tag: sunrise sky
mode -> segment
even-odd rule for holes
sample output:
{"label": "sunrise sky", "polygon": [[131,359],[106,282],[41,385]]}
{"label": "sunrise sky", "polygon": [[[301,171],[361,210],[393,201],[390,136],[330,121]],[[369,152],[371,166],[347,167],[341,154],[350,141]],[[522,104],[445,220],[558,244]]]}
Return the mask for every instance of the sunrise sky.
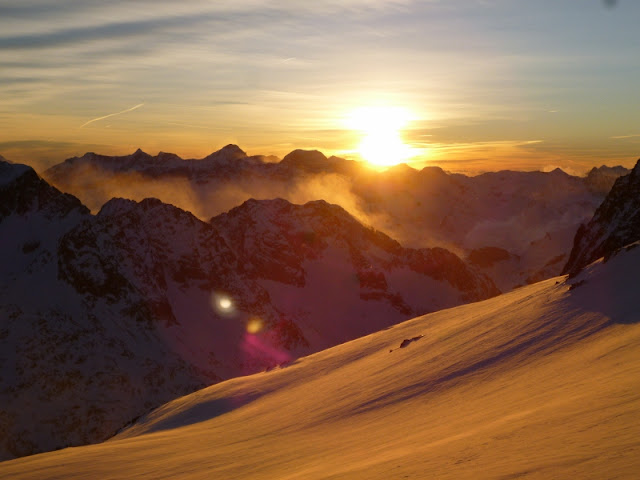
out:
{"label": "sunrise sky", "polygon": [[406,160],[413,165],[436,164],[453,171],[472,172],[500,169],[547,169],[559,166],[571,173],[582,173],[595,165],[633,165],[640,155],[640,2],[633,0],[522,0],[414,1],[390,0],[271,1],[249,0],[134,0],[97,1],[93,0],[0,0],[0,155],[43,168],[88,151],[109,154],[129,154],[139,147],[152,154],[162,150],[197,159],[233,142],[249,153],[282,156],[294,149],[303,148],[358,159],[365,133],[352,124],[353,113],[363,108],[401,109],[408,114],[398,134],[413,156]]}

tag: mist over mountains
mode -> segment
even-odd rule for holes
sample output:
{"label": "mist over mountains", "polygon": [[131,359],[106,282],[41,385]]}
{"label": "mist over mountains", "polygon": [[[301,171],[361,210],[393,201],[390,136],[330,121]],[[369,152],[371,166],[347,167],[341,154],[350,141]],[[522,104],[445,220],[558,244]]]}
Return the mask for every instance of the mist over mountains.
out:
{"label": "mist over mountains", "polygon": [[502,291],[557,275],[566,261],[578,226],[589,220],[617,177],[629,171],[622,167],[596,167],[585,177],[571,176],[558,169],[551,172],[525,172],[503,171],[471,177],[448,173],[437,167],[426,167],[419,171],[402,164],[380,172],[360,163],[336,157],[326,157],[319,151],[295,150],[280,160],[258,156],[247,156],[237,145],[229,145],[205,158],[184,160],[173,154],[161,153],[154,157],[139,150],[129,156],[111,157],[91,153],[70,159],[43,172],[43,177],[63,190],[74,194],[95,213],[112,197],[122,197],[140,201],[148,197],[155,197],[191,212],[205,220],[225,212],[249,199],[283,198],[295,204],[301,204],[320,199],[341,206],[356,218],[412,248],[443,247],[464,258],[473,253],[476,259],[488,248],[498,248],[508,252],[497,262],[480,261],[485,271]]}
{"label": "mist over mountains", "polygon": [[[232,145],[202,160],[183,160],[169,153],[152,157],[140,151],[126,157],[104,157],[91,154],[58,165],[44,175],[95,202],[110,191],[134,198],[113,198],[91,211],[78,198],[51,185],[27,166],[0,161],[0,398],[2,405],[0,457],[4,459],[105,440],[128,422],[170,400],[219,381],[285,365],[295,359],[392,326],[412,317],[496,296],[523,283],[535,283],[566,271],[575,276],[599,255],[609,256],[640,239],[637,229],[638,168],[616,180],[621,169],[596,168],[584,179],[561,172],[496,172],[469,178],[433,167],[417,171],[401,164],[382,173],[318,152],[295,151],[280,162],[247,155]],[[252,187],[269,199],[252,198],[208,219],[202,213],[218,211],[233,191],[241,199]],[[170,196],[199,202],[198,216],[169,202]],[[277,190],[285,197],[317,196],[301,204],[269,195]],[[391,230],[414,240],[408,246],[388,235]],[[332,190],[343,206],[318,197]],[[610,181],[614,186],[599,207],[603,190]],[[439,238],[454,251],[436,245]],[[161,198],[147,198],[148,193],[159,193]]]}
{"label": "mist over mountains", "polygon": [[52,187],[27,166],[0,163],[0,256],[0,310],[3,320],[0,342],[0,398],[3,409],[1,457],[8,458],[106,439],[127,422],[170,399],[224,379],[269,368],[392,325],[415,315],[497,295],[499,291],[487,277],[446,249],[408,249],[384,234],[363,225],[340,206],[318,201],[296,206],[285,200],[252,200],[206,223],[190,213],[156,199],[141,200],[110,199],[95,216],[74,197]]}
{"label": "mist over mountains", "polygon": [[[389,478],[434,475],[441,478],[521,476],[525,475],[633,478],[640,465],[636,454],[640,399],[638,387],[640,335],[637,288],[640,235],[636,229],[638,162],[632,173],[619,179],[591,220],[578,232],[571,257],[577,266],[570,277],[555,277],[490,299],[418,317],[259,374],[231,379],[170,401],[124,426],[108,442],[0,463],[0,475],[42,479],[66,477],[155,478],[160,473],[192,479],[215,474],[226,478],[337,477]],[[113,422],[114,409],[136,402],[131,392],[144,394],[150,403],[175,394],[188,373],[199,374],[194,365],[171,364],[177,353],[170,342],[184,345],[187,324],[209,344],[219,332],[208,336],[203,324],[179,314],[174,294],[188,296],[188,311],[203,314],[192,291],[212,289],[219,277],[229,284],[240,311],[259,307],[263,299],[282,307],[313,283],[313,270],[328,265],[338,289],[325,285],[314,293],[329,308],[318,310],[320,303],[309,306],[329,324],[340,310],[341,274],[349,265],[366,268],[357,274],[361,299],[394,305],[386,294],[394,268],[431,271],[431,279],[411,278],[413,287],[428,285],[418,297],[426,299],[440,277],[445,288],[485,288],[491,285],[448,251],[406,249],[385,235],[362,225],[340,207],[321,201],[296,206],[282,199],[266,201],[252,200],[207,222],[158,200],[110,200],[95,217],[69,196],[62,198],[59,221],[40,199],[63,196],[22,166],[0,166],[2,188],[21,183],[37,195],[28,195],[0,220],[0,229],[41,222],[51,228],[62,219],[68,223],[55,251],[37,253],[44,260],[57,255],[58,270],[62,281],[72,297],[89,288],[82,296],[85,307],[108,306],[99,312],[109,323],[90,316],[92,326],[78,331],[82,317],[46,314],[31,328],[32,316],[14,310],[2,340],[10,339],[0,352],[16,349],[18,383],[10,387],[7,398],[23,395],[3,416],[3,425],[24,428],[7,442],[10,448],[26,447],[24,438],[42,439],[51,434],[59,442],[93,442],[89,437],[73,437],[87,423],[96,431],[96,420]],[[5,261],[26,262],[31,279],[56,269],[32,261],[31,255],[56,243],[22,243],[40,230],[26,230],[3,248]],[[119,309],[144,294],[151,297],[147,307],[137,306],[132,312],[151,312],[148,318],[110,317],[108,308]],[[313,343],[307,318],[281,338],[295,348]],[[471,257],[478,264],[504,260],[505,252],[493,247]],[[236,321],[226,302],[219,301],[208,309],[219,309],[213,324]],[[242,352],[266,345],[264,337],[253,337],[247,327]],[[245,297],[233,280],[247,282],[258,294]],[[588,265],[594,246],[606,245],[603,257]],[[48,418],[42,412],[60,401],[63,407]],[[13,358],[3,359],[3,386]],[[24,340],[49,338],[49,342],[35,347]],[[353,313],[333,326],[358,320]],[[273,354],[276,343],[257,352]],[[2,289],[18,301],[9,284]],[[150,368],[139,384],[140,369]],[[161,303],[165,294],[170,308]]]}

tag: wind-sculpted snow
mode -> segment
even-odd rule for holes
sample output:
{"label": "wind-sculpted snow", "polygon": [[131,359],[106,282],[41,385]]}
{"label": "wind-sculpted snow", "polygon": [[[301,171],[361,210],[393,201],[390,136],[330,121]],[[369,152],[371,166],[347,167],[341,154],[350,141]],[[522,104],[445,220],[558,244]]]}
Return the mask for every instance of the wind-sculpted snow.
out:
{"label": "wind-sculpted snow", "polygon": [[601,257],[606,257],[618,249],[626,245],[640,240],[640,159],[634,168],[629,174],[617,179],[611,190],[588,223],[580,226],[575,236],[574,243],[569,260],[565,266],[563,272],[575,275],[585,266]]}
{"label": "wind-sculpted snow", "polygon": [[54,166],[43,175],[60,188],[78,195],[94,212],[112,197],[124,197],[139,201],[147,197],[155,197],[189,211],[201,218],[210,218],[225,212],[251,198],[283,198],[297,205],[320,199],[342,206],[360,221],[388,234],[406,247],[419,248],[443,247],[463,257],[475,249],[490,247],[506,249],[512,256],[504,265],[485,270],[503,291],[558,274],[566,260],[577,227],[590,218],[615,178],[626,171],[621,167],[595,169],[585,178],[570,176],[557,169],[551,172],[519,172],[503,171],[471,177],[448,173],[437,167],[425,167],[421,171],[401,164],[382,172],[369,169],[364,164],[335,157],[327,157],[319,151],[295,150],[281,160],[259,156],[249,156],[235,145],[229,145],[205,158],[184,160],[175,155],[163,153],[153,156],[140,151],[128,156],[110,157],[90,153]]}
{"label": "wind-sculpted snow", "polygon": [[413,315],[497,294],[492,282],[443,249],[408,250],[380,232],[364,226],[340,207],[320,201],[298,207],[283,200],[251,202],[208,224],[190,213],[152,198],[137,202],[120,198],[108,201],[94,216],[74,197],[57,191],[25,166],[0,164],[5,181],[0,187],[3,215],[0,221],[0,361],[0,459],[104,440],[127,422],[166,401],[222,379],[263,370],[405,320]]}
{"label": "wind-sculpted snow", "polygon": [[381,480],[401,478],[476,479],[515,478],[635,478],[640,470],[640,355],[640,300],[637,289],[640,248],[619,249],[607,262],[597,261],[571,280],[560,276],[495,298],[426,315],[295,361],[286,367],[226,381],[172,401],[145,415],[108,442],[0,463],[0,476],[42,480],[58,478],[223,479],[302,478],[310,480],[331,478]]}

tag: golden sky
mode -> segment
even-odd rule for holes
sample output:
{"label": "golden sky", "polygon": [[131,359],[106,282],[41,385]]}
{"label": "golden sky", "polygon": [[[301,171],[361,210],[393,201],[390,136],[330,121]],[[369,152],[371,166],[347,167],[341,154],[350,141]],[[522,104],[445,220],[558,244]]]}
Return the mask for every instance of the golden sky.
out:
{"label": "golden sky", "polygon": [[558,167],[579,174],[597,164],[634,164],[640,153],[640,37],[637,33],[640,1],[507,0],[332,0],[321,2],[242,0],[128,1],[32,0],[0,2],[0,156],[45,167],[90,150],[106,154],[129,154],[139,147],[151,154],[164,151],[198,159],[232,142],[249,153],[282,156],[296,148],[317,149],[329,154],[358,159],[358,147],[365,133],[349,126],[348,119],[358,108],[402,108],[411,114],[398,133],[414,154],[406,160],[413,165],[437,164],[448,170],[467,172],[501,169],[546,169]]}

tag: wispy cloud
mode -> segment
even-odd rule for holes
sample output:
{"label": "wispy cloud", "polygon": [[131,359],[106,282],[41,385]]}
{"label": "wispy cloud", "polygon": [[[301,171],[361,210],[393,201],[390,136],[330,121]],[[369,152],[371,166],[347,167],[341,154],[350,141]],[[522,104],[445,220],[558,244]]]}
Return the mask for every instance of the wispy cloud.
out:
{"label": "wispy cloud", "polygon": [[612,139],[626,139],[631,138],[640,137],[640,134],[632,134],[630,135],[625,135],[615,136],[609,137]]}
{"label": "wispy cloud", "polygon": [[92,119],[88,121],[79,127],[79,128],[83,128],[88,125],[95,122],[111,117],[119,115],[133,111],[143,106],[145,104],[143,103],[134,106],[128,109],[123,110],[118,112],[109,114],[107,115]]}

